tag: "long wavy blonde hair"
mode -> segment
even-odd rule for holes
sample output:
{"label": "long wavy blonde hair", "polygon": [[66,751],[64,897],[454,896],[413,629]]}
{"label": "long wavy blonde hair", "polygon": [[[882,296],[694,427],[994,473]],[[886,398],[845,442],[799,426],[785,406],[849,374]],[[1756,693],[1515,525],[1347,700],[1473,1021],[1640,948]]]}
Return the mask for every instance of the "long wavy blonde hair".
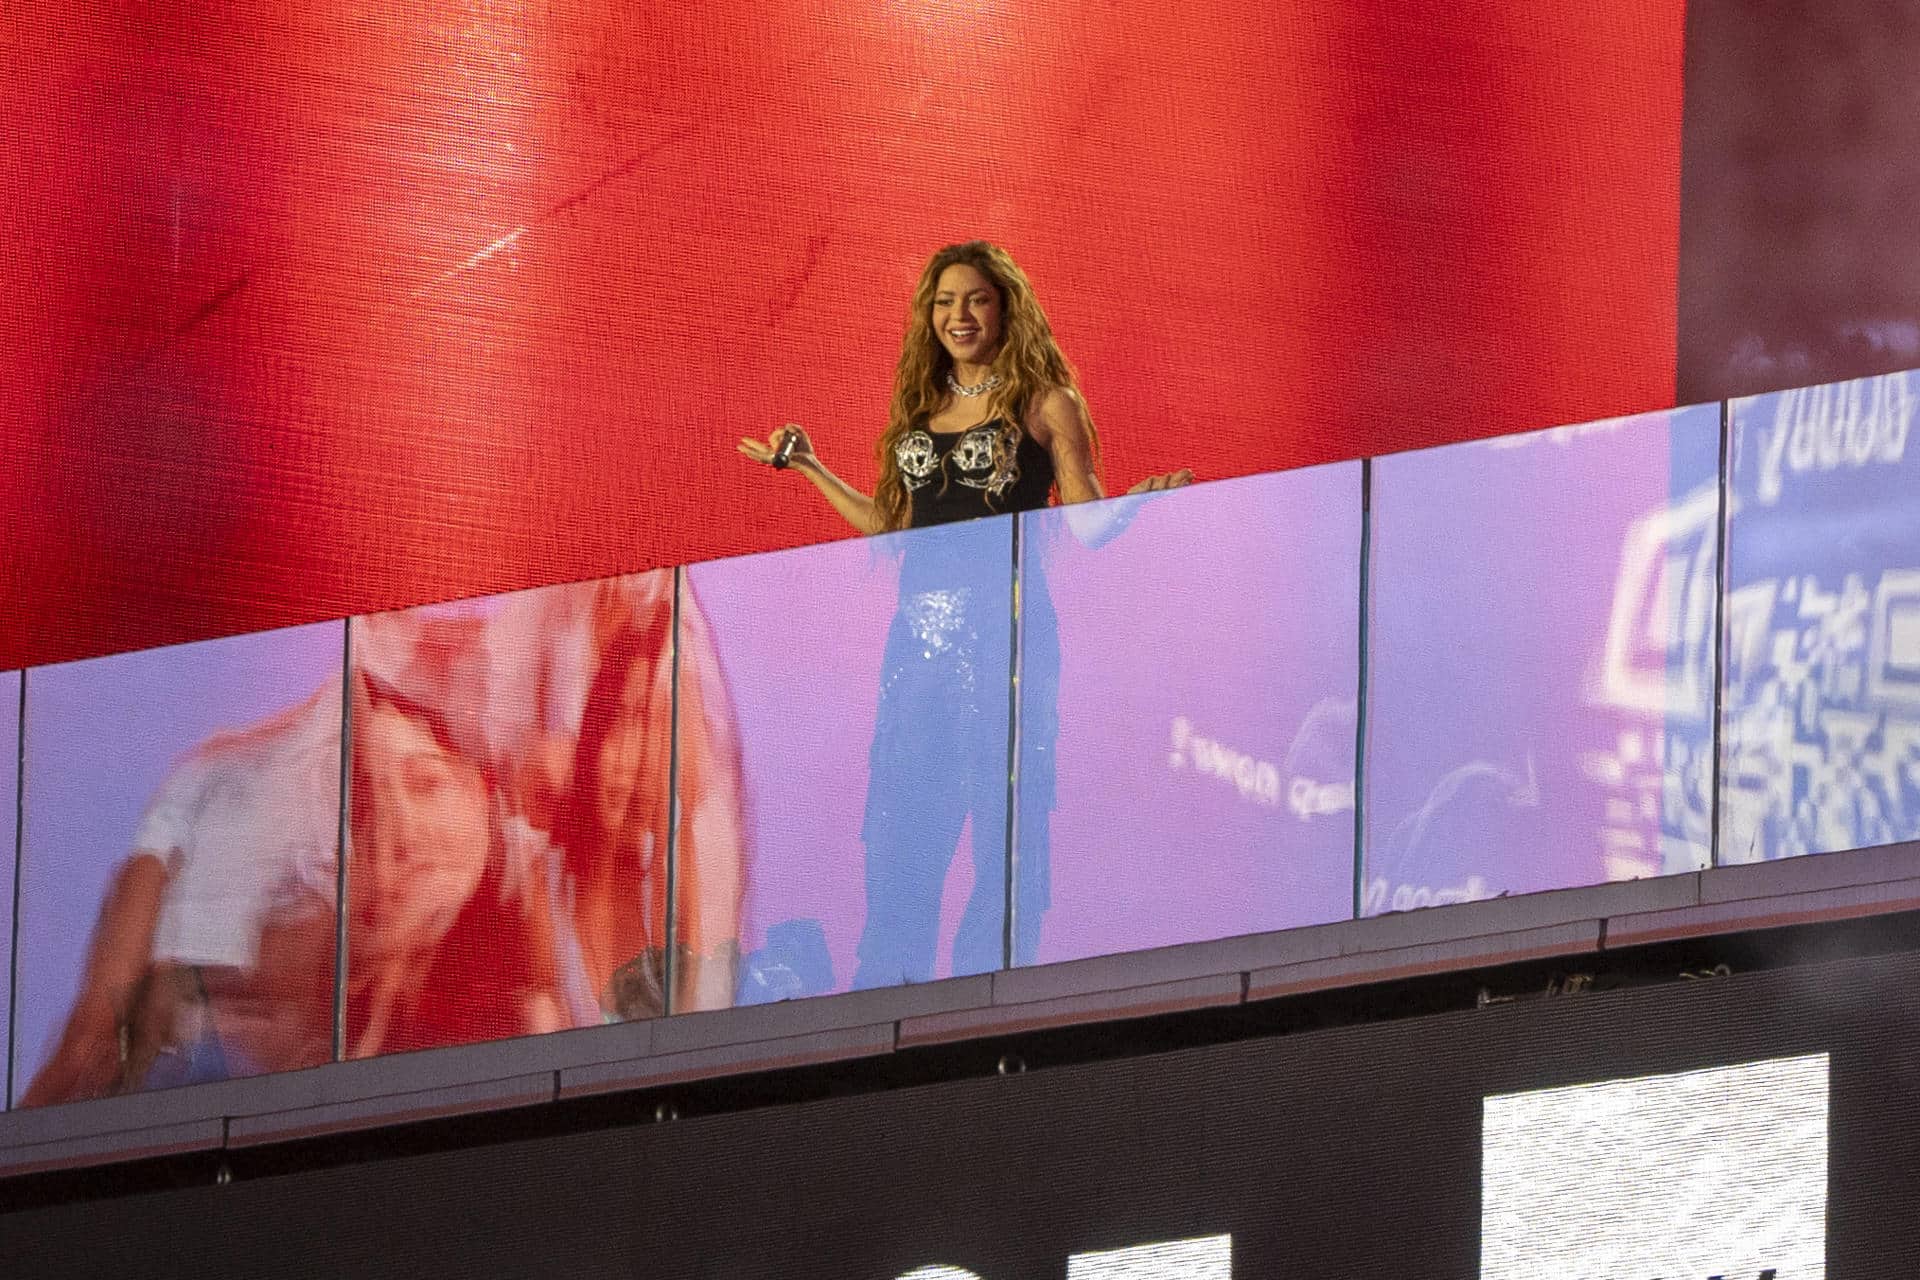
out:
{"label": "long wavy blonde hair", "polygon": [[[1005,425],[994,441],[993,460],[996,474],[1010,473],[1026,417],[1041,396],[1057,387],[1077,389],[1076,375],[1059,348],[1027,277],[1003,249],[982,240],[946,246],[931,256],[915,288],[896,372],[888,423],[876,446],[880,475],[873,500],[884,531],[906,529],[911,517],[910,501],[895,451],[906,434],[923,426],[947,399],[952,360],[933,329],[932,310],[938,279],[948,267],[962,263],[973,267],[995,285],[1001,304],[1001,341],[990,366],[1001,384],[988,395],[987,418],[1001,417]],[[1097,463],[1097,436],[1089,443]]]}

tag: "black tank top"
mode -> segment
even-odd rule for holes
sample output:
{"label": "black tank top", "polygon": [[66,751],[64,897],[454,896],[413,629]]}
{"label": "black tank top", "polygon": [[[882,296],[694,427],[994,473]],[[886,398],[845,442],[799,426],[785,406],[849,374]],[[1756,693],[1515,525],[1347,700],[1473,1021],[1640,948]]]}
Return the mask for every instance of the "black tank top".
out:
{"label": "black tank top", "polygon": [[1050,454],[1024,431],[1019,432],[1019,441],[1008,466],[996,469],[994,462],[994,438],[1007,430],[1003,419],[995,418],[961,433],[932,433],[921,427],[909,432],[895,447],[895,456],[910,497],[910,527],[919,528],[982,516],[1035,510],[1046,506],[1056,477]]}

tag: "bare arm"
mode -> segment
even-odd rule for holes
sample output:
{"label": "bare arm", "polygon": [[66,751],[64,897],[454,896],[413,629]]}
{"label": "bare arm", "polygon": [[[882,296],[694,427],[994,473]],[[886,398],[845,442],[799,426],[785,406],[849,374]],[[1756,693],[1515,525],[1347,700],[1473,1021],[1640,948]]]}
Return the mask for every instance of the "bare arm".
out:
{"label": "bare arm", "polygon": [[32,1106],[104,1096],[122,1090],[125,1063],[131,1047],[122,1040],[130,1035],[139,989],[150,968],[154,933],[170,872],[166,861],[154,851],[137,851],[120,865],[106,894],[89,948],[78,995],[50,1059],[25,1090],[19,1104]]}
{"label": "bare arm", "polygon": [[872,499],[837,476],[820,461],[805,431],[795,424],[788,424],[764,442],[749,438],[742,439],[737,451],[756,462],[770,464],[784,437],[791,433],[799,436],[788,462],[791,469],[807,477],[841,516],[858,531],[866,535],[882,532]]}
{"label": "bare arm", "polygon": [[1028,431],[1051,455],[1061,504],[1068,505],[1097,501],[1106,496],[1096,473],[1092,453],[1092,429],[1084,400],[1070,387],[1056,387],[1041,397],[1029,416]]}
{"label": "bare arm", "polygon": [[[1134,513],[1134,504],[1116,503],[1086,507],[1106,497],[1093,464],[1091,421],[1083,399],[1070,387],[1056,387],[1041,398],[1029,417],[1028,432],[1049,452],[1054,467],[1061,504],[1076,508],[1065,513],[1067,524],[1078,541],[1092,549],[1102,545],[1123,531]],[[1131,495],[1183,486],[1193,479],[1191,470],[1185,469],[1149,477],[1128,490]]]}

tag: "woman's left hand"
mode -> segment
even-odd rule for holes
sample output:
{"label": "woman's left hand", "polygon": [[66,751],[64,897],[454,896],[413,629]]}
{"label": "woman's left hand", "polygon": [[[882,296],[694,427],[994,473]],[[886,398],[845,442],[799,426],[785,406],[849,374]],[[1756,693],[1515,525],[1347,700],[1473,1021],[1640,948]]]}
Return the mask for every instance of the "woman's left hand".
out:
{"label": "woman's left hand", "polygon": [[1132,495],[1181,487],[1191,483],[1194,478],[1193,472],[1186,467],[1176,471],[1147,477],[1129,489],[1127,494]]}

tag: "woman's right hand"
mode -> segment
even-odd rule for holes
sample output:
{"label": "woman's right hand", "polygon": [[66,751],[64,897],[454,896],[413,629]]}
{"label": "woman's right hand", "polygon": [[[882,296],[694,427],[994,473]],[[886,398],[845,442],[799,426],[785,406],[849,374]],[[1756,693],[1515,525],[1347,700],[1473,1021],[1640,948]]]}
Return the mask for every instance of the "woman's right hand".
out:
{"label": "woman's right hand", "polygon": [[882,529],[870,497],[853,488],[826,468],[817,455],[805,430],[796,424],[789,423],[773,433],[766,442],[747,437],[740,441],[738,452],[757,463],[770,464],[783,443],[792,443],[787,462],[789,468],[799,470],[825,497],[839,515],[862,534],[878,533]]}
{"label": "woman's right hand", "polygon": [[796,424],[789,423],[773,433],[765,443],[750,437],[742,439],[737,451],[755,462],[770,465],[777,451],[789,436],[796,437],[788,462],[790,468],[816,467],[818,463],[811,441],[804,429]]}

